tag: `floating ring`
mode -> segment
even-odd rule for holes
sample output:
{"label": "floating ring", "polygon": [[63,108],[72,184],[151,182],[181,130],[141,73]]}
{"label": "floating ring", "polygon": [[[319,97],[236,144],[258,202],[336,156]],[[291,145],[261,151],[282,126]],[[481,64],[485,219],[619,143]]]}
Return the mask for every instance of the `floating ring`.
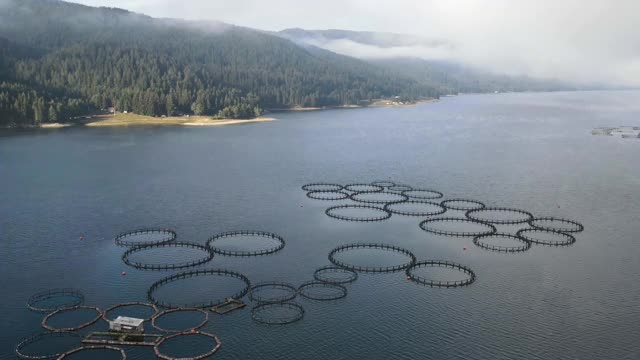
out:
{"label": "floating ring", "polygon": [[[349,184],[344,187],[344,191],[345,190],[352,192],[380,192],[384,190],[384,187],[378,185],[370,184],[358,183],[354,183],[356,184]],[[357,189],[357,187],[361,187],[361,189]]]}
{"label": "floating ring", "polygon": [[[128,232],[122,233],[115,237],[114,242],[115,240],[116,245],[129,247],[132,246],[142,246],[155,245],[169,243],[175,240],[177,236],[176,232],[172,230],[168,229],[141,229]],[[160,234],[169,236],[165,239],[150,241],[143,241],[139,242],[131,241],[127,241],[127,238],[138,235],[142,235],[143,234]]]}
{"label": "floating ring", "polygon": [[[523,252],[529,250],[531,247],[531,242],[518,235],[496,233],[494,234],[481,235],[474,237],[473,242],[475,245],[484,249],[493,251],[502,252]],[[505,246],[493,245],[484,241],[486,239],[493,237],[506,238],[516,240],[524,245],[518,246]]]}
{"label": "floating ring", "polygon": [[[540,217],[529,220],[529,225],[537,229],[544,230],[556,231],[566,233],[582,232],[584,230],[584,226],[580,223],[575,221],[561,218],[549,217]],[[565,228],[562,227],[544,226],[536,224],[537,221],[552,221],[564,223],[573,225],[573,227]]]}
{"label": "floating ring", "polygon": [[89,350],[107,350],[112,351],[119,352],[122,360],[126,360],[126,354],[124,350],[120,348],[112,346],[106,345],[89,345],[85,346],[82,346],[67,352],[61,355],[57,360],[62,360],[73,354]]}
{"label": "floating ring", "polygon": [[[476,209],[468,210],[465,214],[466,217],[472,220],[495,224],[504,224],[502,225],[511,224],[517,224],[526,223],[533,219],[533,215],[529,212],[523,210],[508,208],[492,207],[494,208],[488,208]],[[483,219],[475,217],[474,213],[483,212],[485,211],[510,212],[524,215],[526,217],[523,219],[506,220],[492,219]]]}
{"label": "floating ring", "polygon": [[[409,216],[433,216],[442,214],[446,212],[446,208],[437,203],[424,200],[409,200],[400,202],[389,203],[384,206],[384,210],[388,211],[394,214],[404,215]],[[408,211],[403,211],[394,209],[393,206],[402,205],[405,204],[426,204],[434,206],[439,209],[432,211],[428,212]]]}
{"label": "floating ring", "polygon": [[370,183],[371,185],[383,187],[384,188],[397,185],[393,182],[391,181],[387,181],[381,180],[383,181],[375,181]]}
{"label": "floating ring", "polygon": [[[433,287],[456,287],[467,286],[473,283],[476,279],[475,273],[468,267],[448,261],[436,260],[432,260],[426,261],[417,262],[406,270],[406,274],[408,279],[416,283]],[[411,272],[417,268],[421,268],[424,267],[446,267],[456,269],[461,271],[470,276],[468,279],[455,281],[438,281],[430,280],[416,275]]]}
{"label": "floating ring", "polygon": [[[354,271],[340,267],[336,266],[325,266],[315,270],[314,275],[314,279],[318,281],[325,282],[329,283],[342,284],[350,283],[358,279],[358,274]],[[328,273],[337,273],[348,274],[349,276],[348,278],[338,279],[324,276]]]}
{"label": "floating ring", "polygon": [[[84,303],[84,295],[79,290],[70,288],[62,288],[58,289],[52,289],[39,292],[29,297],[26,306],[31,311],[42,313],[49,313],[58,309],[79,306]],[[52,299],[58,297],[70,297],[74,300],[70,303],[54,307],[41,307],[36,304],[42,301]]]}
{"label": "floating ring", "polygon": [[[304,316],[305,311],[300,305],[293,303],[264,303],[256,306],[251,310],[251,316],[253,320],[259,323],[269,325],[284,325],[293,323],[301,320]],[[262,311],[274,309],[275,308],[294,310],[295,314],[291,317],[272,318],[261,316],[259,315]]]}
{"label": "floating ring", "polygon": [[119,308],[127,307],[132,306],[141,306],[150,308],[153,310],[153,314],[147,318],[143,319],[146,322],[150,320],[157,314],[159,310],[158,309],[155,305],[150,303],[136,302],[131,302],[127,303],[123,303],[115,305],[105,310],[102,314],[103,321],[104,320],[108,322],[113,321],[108,318],[108,314],[109,312]]}
{"label": "floating ring", "polygon": [[[130,247],[122,256],[122,261],[129,266],[143,270],[165,270],[178,269],[192,267],[204,264],[212,260],[214,256],[214,252],[209,247],[196,244],[180,242],[174,242],[170,243],[165,243],[142,246]],[[206,253],[206,257],[188,262],[178,263],[156,264],[137,262],[132,261],[129,259],[130,255],[139,252],[159,248],[191,248],[201,250]]]}
{"label": "floating ring", "polygon": [[[195,360],[204,359],[211,356],[217,352],[221,346],[221,342],[216,335],[195,330],[197,331],[181,332],[161,338],[154,346],[154,352],[157,357],[164,360]],[[186,336],[194,336],[197,335],[204,336],[214,340],[216,344],[211,350],[206,353],[199,355],[186,358],[178,358],[169,356],[161,353],[159,349],[160,345],[169,340],[177,337]]]}
{"label": "floating ring", "polygon": [[[263,282],[252,286],[249,292],[249,299],[256,302],[263,303],[270,303],[287,302],[293,300],[297,296],[298,290],[296,287],[290,284],[281,282]],[[264,288],[268,288],[280,290],[285,290],[290,293],[284,295],[271,297],[264,296],[260,296],[258,289],[262,289]]]}
{"label": "floating ring", "polygon": [[387,187],[387,191],[394,192],[399,192],[401,193],[407,191],[413,190],[413,187],[408,185],[400,184],[395,184],[395,185]]}
{"label": "floating ring", "polygon": [[[537,244],[549,246],[569,246],[575,243],[577,241],[573,235],[566,233],[553,230],[549,230],[539,229],[533,228],[535,229],[522,229],[517,231],[516,235],[521,237],[527,241]],[[534,238],[529,235],[531,233],[542,233],[551,234],[559,237],[564,240],[558,241],[554,241],[542,240]]]}
{"label": "floating ring", "polygon": [[342,185],[330,183],[311,183],[302,186],[302,190],[307,191],[338,191],[343,190],[344,187]]}
{"label": "floating ring", "polygon": [[[44,329],[54,332],[68,332],[80,330],[89,326],[99,321],[102,317],[102,313],[100,309],[96,307],[88,306],[75,306],[73,307],[63,308],[55,310],[44,317],[41,324]],[[80,309],[84,309],[93,310],[97,312],[97,316],[91,320],[74,327],[62,328],[56,328],[49,325],[48,322],[50,318],[61,313],[73,311]]]}
{"label": "floating ring", "polygon": [[[452,199],[446,200],[441,202],[441,205],[448,209],[455,210],[467,211],[472,210],[478,210],[486,208],[485,204],[479,201],[466,199],[457,198],[459,199]],[[474,204],[471,206],[457,205],[454,203],[461,203]]]}
{"label": "floating ring", "polygon": [[[274,253],[284,248],[285,242],[283,238],[278,235],[272,233],[260,231],[250,231],[236,231],[226,232],[212,236],[207,240],[207,245],[213,252],[227,256],[260,256]],[[241,251],[225,250],[211,245],[218,239],[229,237],[233,237],[236,236],[253,236],[269,238],[277,241],[277,245],[266,249],[251,251]]]}
{"label": "floating ring", "polygon": [[[348,221],[369,222],[380,221],[385,220],[390,218],[392,214],[382,208],[373,206],[363,205],[339,205],[337,206],[331,207],[325,210],[325,214],[330,217],[341,220]],[[356,217],[339,215],[334,213],[334,211],[339,209],[365,209],[376,210],[382,213],[382,215],[375,217]]]}
{"label": "floating ring", "polygon": [[[331,251],[328,256],[330,262],[335,265],[352,271],[361,272],[393,272],[403,270],[411,266],[416,262],[416,258],[414,254],[408,250],[400,247],[385,244],[367,243],[357,243],[355,244],[350,244],[338,246]],[[404,254],[411,259],[409,262],[399,265],[383,267],[376,267],[353,265],[342,262],[335,259],[335,254],[351,249],[378,249],[394,251]]]}
{"label": "floating ring", "polygon": [[[209,312],[198,308],[176,308],[172,309],[168,309],[154,315],[151,319],[151,325],[159,331],[164,332],[171,333],[190,332],[201,328],[208,323],[209,317]],[[179,311],[192,312],[198,312],[204,315],[204,318],[202,322],[196,326],[188,329],[182,330],[176,330],[166,329],[161,327],[157,325],[157,320],[161,317],[174,312],[181,312]]]}
{"label": "floating ring", "polygon": [[[435,190],[425,189],[412,189],[408,190],[405,190],[401,192],[401,194],[410,197],[408,198],[419,199],[427,200],[438,199],[444,197],[444,194],[440,192]],[[416,192],[427,193],[432,194],[430,195],[423,195],[415,194]]]}
{"label": "floating ring", "polygon": [[319,200],[335,201],[340,200],[349,199],[349,194],[342,191],[322,191],[311,191],[306,194],[306,196],[312,199]]}
{"label": "floating ring", "polygon": [[[213,307],[223,303],[229,298],[238,299],[246,295],[251,285],[249,279],[244,275],[234,271],[222,269],[209,269],[205,270],[197,270],[179,273],[166,277],[157,281],[151,285],[147,292],[147,296],[150,302],[158,306],[165,308],[176,308],[185,307],[206,308]],[[230,296],[225,297],[216,301],[194,305],[179,305],[166,302],[160,301],[154,297],[154,294],[157,289],[164,285],[178,280],[207,275],[216,275],[237,278],[244,282],[245,285],[243,289]]]}
{"label": "floating ring", "polygon": [[69,336],[74,337],[80,340],[82,338],[79,334],[75,333],[65,332],[44,332],[40,333],[34,334],[24,338],[16,345],[15,350],[16,355],[21,358],[34,360],[55,359],[61,356],[63,353],[48,354],[42,355],[28,355],[23,352],[24,348],[44,338],[51,337],[65,337]]}
{"label": "floating ring", "polygon": [[[330,301],[337,300],[343,298],[347,296],[347,290],[344,286],[334,283],[325,282],[321,281],[311,281],[302,284],[298,289],[299,294],[304,297],[308,299],[320,301]],[[333,289],[339,291],[334,295],[313,295],[306,292],[307,289],[311,289],[314,288],[328,288]]]}
{"label": "floating ring", "polygon": [[[458,236],[463,237],[485,235],[493,234],[497,231],[496,227],[489,223],[469,219],[461,218],[443,217],[445,218],[437,218],[429,219],[422,221],[419,225],[422,230],[432,233],[440,235],[453,236]],[[428,226],[428,224],[436,222],[458,222],[465,223],[478,224],[484,226],[489,229],[487,231],[467,232],[461,232],[441,230],[435,229]]]}
{"label": "floating ring", "polygon": [[[350,195],[349,198],[354,201],[363,203],[374,204],[386,204],[391,203],[408,201],[410,199],[405,195],[401,195],[403,194],[381,191],[377,191],[373,192],[367,191],[362,192],[357,192]],[[371,195],[376,195],[383,195],[381,194],[388,195],[399,196],[400,198],[393,200],[368,199],[359,198],[359,196],[366,195]]]}

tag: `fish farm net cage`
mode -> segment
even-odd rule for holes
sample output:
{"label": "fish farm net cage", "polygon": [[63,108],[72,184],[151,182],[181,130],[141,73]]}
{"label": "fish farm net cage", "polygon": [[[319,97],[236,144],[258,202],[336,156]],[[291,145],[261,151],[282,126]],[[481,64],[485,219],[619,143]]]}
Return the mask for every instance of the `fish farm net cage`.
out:
{"label": "fish farm net cage", "polygon": [[[285,245],[284,239],[279,235],[267,232],[247,230],[245,231],[235,231],[220,233],[209,238],[206,245],[215,253],[227,256],[258,256],[271,254],[279,251],[283,249]],[[215,242],[221,239],[236,237],[240,238],[249,237],[261,237],[268,240],[274,241],[275,245],[263,249],[255,250],[229,250],[218,247],[215,246]]]}
{"label": "fish farm net cage", "polygon": [[[183,332],[167,336],[162,338],[154,347],[154,352],[157,358],[165,360],[193,360],[204,359],[209,357],[215,354],[220,348],[222,344],[217,336],[213,334],[200,331],[193,331]],[[186,357],[173,357],[163,353],[160,350],[160,346],[165,343],[174,339],[182,337],[193,337],[196,336],[201,336],[209,338],[213,340],[215,344],[214,347],[205,353],[199,355]]]}
{"label": "fish farm net cage", "polygon": [[115,352],[120,354],[122,360],[126,360],[126,354],[124,350],[120,348],[114,346],[104,345],[85,345],[72,350],[65,353],[58,357],[58,360],[62,360],[68,358],[78,353],[84,352],[104,350],[111,352]]}
{"label": "fish farm net cage", "polygon": [[[56,310],[46,315],[42,321],[41,325],[45,329],[54,332],[66,332],[77,331],[85,328],[99,321],[102,317],[102,312],[99,308],[91,306],[73,306],[75,307],[64,308]],[[49,324],[50,319],[61,314],[75,311],[79,310],[90,310],[96,312],[96,317],[89,320],[76,326],[68,327],[57,328]]]}
{"label": "fish farm net cage", "polygon": [[306,184],[302,186],[302,190],[307,191],[339,191],[344,189],[343,185],[338,184],[328,183],[309,183],[311,184]]}
{"label": "fish farm net cage", "polygon": [[336,266],[325,266],[315,270],[314,275],[314,279],[318,281],[337,284],[344,284],[353,282],[358,279],[358,274],[354,271],[340,267]]}
{"label": "fish farm net cage", "polygon": [[385,188],[383,186],[371,184],[361,183],[354,183],[344,186],[344,190],[351,192],[380,192],[384,191]]}
{"label": "fish farm net cage", "polygon": [[[408,200],[406,201],[389,203],[384,206],[384,210],[388,211],[394,214],[409,216],[422,216],[426,217],[431,216],[440,215],[448,211],[442,206],[438,203],[432,202],[425,200]],[[416,211],[402,210],[398,208],[405,205],[422,206],[432,207],[432,210],[428,211]]]}
{"label": "fish farm net cage", "polygon": [[[516,235],[521,237],[527,241],[534,244],[549,246],[568,246],[573,245],[576,241],[575,237],[571,234],[552,230],[547,230],[532,228],[534,229],[522,229],[517,231]],[[541,236],[545,238],[541,238]]]}
{"label": "fish farm net cage", "polygon": [[374,181],[370,183],[371,185],[378,186],[385,188],[397,185],[394,182],[386,180],[377,180],[379,181]]}
{"label": "fish farm net cage", "polygon": [[140,302],[130,302],[126,303],[121,303],[110,307],[103,311],[102,316],[103,320],[108,322],[115,319],[109,319],[109,313],[117,310],[129,307],[145,307],[150,309],[154,312],[151,315],[143,319],[146,322],[150,320],[157,314],[159,310],[156,305],[150,303]]}
{"label": "fish farm net cage", "polygon": [[[269,303],[288,302],[296,298],[298,291],[296,287],[288,283],[271,281],[272,282],[264,282],[253,285],[248,294],[250,300],[259,303]],[[277,294],[268,294],[271,292]]]}
{"label": "fish farm net cage", "polygon": [[395,185],[387,187],[387,191],[400,193],[413,190],[413,187],[408,185],[402,184],[395,184]]}
{"label": "fish farm net cage", "polygon": [[298,289],[299,294],[303,297],[311,300],[322,301],[332,301],[341,299],[347,297],[347,289],[343,286],[339,284],[319,281],[310,281],[302,284]]}
{"label": "fish farm net cage", "polygon": [[[339,246],[330,251],[328,258],[330,262],[336,266],[356,272],[369,272],[373,273],[394,272],[404,270],[416,263],[416,256],[410,251],[406,249],[392,245],[371,243],[358,243],[356,244],[350,244]],[[397,265],[387,266],[366,266],[351,264],[336,259],[336,254],[359,249],[373,249],[389,251],[400,253],[406,256],[410,261]]]}
{"label": "fish farm net cage", "polygon": [[[234,271],[223,269],[207,269],[205,270],[197,270],[178,273],[164,278],[157,281],[151,285],[147,292],[147,296],[150,302],[160,307],[169,309],[174,308],[194,307],[195,308],[211,308],[223,303],[229,298],[236,299],[244,297],[250,289],[251,285],[249,279],[244,275]],[[155,295],[156,291],[164,285],[178,281],[182,279],[187,279],[195,277],[208,276],[212,276],[210,275],[236,278],[240,280],[244,283],[243,288],[235,293],[224,297],[220,299],[215,299],[208,302],[196,304],[175,304],[170,302],[157,299]]]}
{"label": "fish farm net cage", "polygon": [[[474,237],[473,242],[478,247],[488,250],[498,252],[505,252],[509,253],[522,252],[529,250],[531,247],[531,242],[518,235],[496,233],[496,234],[481,235]],[[503,240],[507,239],[516,243],[517,245],[508,246],[492,244],[491,239]]]}
{"label": "fish farm net cage", "polygon": [[450,210],[468,211],[471,210],[478,210],[486,208],[485,204],[479,201],[468,199],[457,198],[455,199],[450,199],[442,201],[441,204],[444,207]]}
{"label": "fish farm net cage", "polygon": [[[345,221],[364,222],[373,222],[386,220],[390,218],[392,214],[381,207],[372,206],[366,205],[337,205],[329,208],[325,210],[325,214],[330,217],[341,220]],[[342,215],[337,212],[344,209],[351,210],[349,209],[372,210],[380,214],[379,215],[366,217],[364,216],[354,216]]]}
{"label": "fish farm net cage", "polygon": [[[57,289],[51,289],[32,294],[27,301],[26,306],[31,311],[42,313],[49,313],[59,309],[83,305],[85,299],[84,294],[79,290],[71,288],[61,288]],[[45,304],[49,301],[56,302],[61,302],[53,306],[48,306]]]}
{"label": "fish farm net cage", "polygon": [[[188,332],[200,329],[208,323],[209,319],[209,312],[198,308],[175,308],[173,309],[168,309],[155,314],[151,319],[151,323],[152,327],[159,331],[167,333],[175,333]],[[178,330],[165,328],[158,325],[158,320],[167,315],[179,312],[196,312],[202,314],[203,320],[195,326],[185,329]]]}
{"label": "fish farm net cage", "polygon": [[[523,210],[510,208],[494,207],[489,208],[485,207],[486,208],[469,210],[464,214],[467,218],[472,220],[495,224],[505,225],[520,224],[527,223],[534,218],[530,212]],[[513,218],[484,218],[480,216],[484,213],[485,214],[498,213],[502,215],[508,214],[513,216]]]}
{"label": "fish farm net cage", "polygon": [[443,193],[435,190],[429,189],[409,189],[401,192],[401,194],[406,196],[412,199],[417,199],[426,200],[439,199],[445,196]]}
{"label": "fish farm net cage", "polygon": [[255,306],[251,311],[251,317],[255,322],[266,325],[285,325],[294,323],[303,319],[305,312],[303,307],[294,303],[265,303]]}
{"label": "fish farm net cage", "polygon": [[[459,287],[471,285],[476,279],[475,273],[469,268],[463,265],[447,261],[437,260],[430,260],[428,261],[421,261],[414,264],[410,267],[406,269],[406,275],[409,280],[419,284],[434,287]],[[462,272],[468,276],[467,279],[451,281],[442,281],[429,279],[415,274],[415,270],[421,268],[426,268],[429,267],[442,267],[454,269]]]}
{"label": "fish farm net cage", "polygon": [[311,191],[306,194],[307,197],[315,200],[334,201],[349,199],[349,194],[345,192],[341,191],[335,191],[317,190],[315,191]]}
{"label": "fish farm net cage", "polygon": [[396,193],[384,191],[362,191],[360,192],[356,192],[350,195],[349,197],[352,201],[369,204],[378,204],[382,205],[390,203],[404,202],[410,199],[408,197],[399,193]]}
{"label": "fish farm net cage", "polygon": [[[168,229],[141,229],[118,234],[114,240],[116,245],[128,247],[135,246],[145,246],[169,243],[173,241],[178,237],[175,231]],[[146,237],[153,238],[150,240],[134,240],[137,238],[148,238]]]}
{"label": "fish farm net cage", "polygon": [[[214,253],[210,247],[191,243],[179,242],[173,242],[169,243],[162,243],[150,245],[132,247],[122,254],[122,261],[127,265],[140,270],[167,270],[180,269],[198,266],[207,263],[213,259]],[[132,255],[142,252],[155,249],[164,249],[167,248],[185,248],[201,250],[205,256],[190,261],[177,263],[147,263],[131,260]]]}
{"label": "fish farm net cage", "polygon": [[540,217],[529,220],[528,224],[532,227],[540,230],[559,231],[557,232],[570,233],[581,232],[584,230],[584,226],[580,223],[576,221],[567,219],[552,217]]}
{"label": "fish farm net cage", "polygon": [[[495,226],[489,223],[463,218],[443,217],[441,218],[435,218],[422,221],[419,226],[423,230],[427,232],[439,235],[451,236],[466,237],[494,234],[497,230]],[[442,222],[447,223],[455,223],[471,225],[478,225],[484,227],[485,231],[457,231],[440,229],[433,227],[433,224],[440,223]]]}
{"label": "fish farm net cage", "polygon": [[79,343],[82,338],[80,334],[69,332],[42,332],[40,333],[34,334],[24,338],[19,341],[15,348],[15,353],[19,358],[26,359],[35,360],[56,359],[60,357],[64,352],[45,354],[30,354],[26,349],[31,345],[47,339],[52,338],[57,340],[61,338],[71,337]]}

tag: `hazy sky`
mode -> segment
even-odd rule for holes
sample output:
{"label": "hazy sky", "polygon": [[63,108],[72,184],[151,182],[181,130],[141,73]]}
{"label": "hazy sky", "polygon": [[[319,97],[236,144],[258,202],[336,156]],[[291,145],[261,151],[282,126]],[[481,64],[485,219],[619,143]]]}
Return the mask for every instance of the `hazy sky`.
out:
{"label": "hazy sky", "polygon": [[[260,29],[277,30],[294,27],[310,29],[326,29],[331,28],[416,34],[449,42],[453,45],[446,50],[430,51],[424,47],[392,49],[398,53],[427,57],[448,58],[500,71],[586,82],[605,82],[640,86],[640,0],[403,0],[385,1],[363,0],[324,0],[320,1],[282,0],[75,0],[83,4],[120,7],[158,17],[218,20]],[[341,43],[337,51],[360,55],[375,56],[377,49],[361,49],[355,44]]]}

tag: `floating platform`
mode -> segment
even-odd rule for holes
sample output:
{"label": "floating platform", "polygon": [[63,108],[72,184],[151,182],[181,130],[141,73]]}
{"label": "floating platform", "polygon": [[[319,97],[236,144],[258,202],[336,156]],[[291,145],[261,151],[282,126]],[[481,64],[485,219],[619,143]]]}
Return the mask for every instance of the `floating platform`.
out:
{"label": "floating platform", "polygon": [[220,315],[223,315],[231,312],[237,310],[244,308],[246,305],[242,300],[238,299],[226,299],[228,300],[218,305],[211,308],[211,311]]}
{"label": "floating platform", "polygon": [[[142,346],[156,346],[163,336],[158,334],[134,334],[128,333],[106,332],[93,332],[83,339],[81,343],[86,344],[115,345]],[[152,340],[150,342],[146,339]]]}

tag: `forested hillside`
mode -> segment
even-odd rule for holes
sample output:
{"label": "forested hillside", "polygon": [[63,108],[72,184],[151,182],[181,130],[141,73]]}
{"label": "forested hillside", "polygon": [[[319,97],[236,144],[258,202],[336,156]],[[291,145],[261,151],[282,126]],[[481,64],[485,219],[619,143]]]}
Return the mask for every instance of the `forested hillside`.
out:
{"label": "forested hillside", "polygon": [[118,9],[88,7],[55,0],[0,0],[0,126],[16,126],[61,121],[110,107],[152,116],[185,114],[212,115],[241,118],[257,116],[265,109],[298,106],[330,106],[359,103],[364,100],[399,95],[408,99],[439,95],[439,91],[394,71],[319,49],[310,51],[282,38],[254,30],[219,23],[191,22],[153,18]]}

